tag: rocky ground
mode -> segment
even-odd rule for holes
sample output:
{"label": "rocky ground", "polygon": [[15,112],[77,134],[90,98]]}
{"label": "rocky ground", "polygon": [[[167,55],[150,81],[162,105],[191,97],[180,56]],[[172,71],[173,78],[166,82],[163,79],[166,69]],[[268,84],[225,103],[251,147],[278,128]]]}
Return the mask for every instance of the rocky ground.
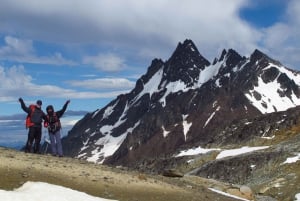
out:
{"label": "rocky ground", "polygon": [[185,200],[194,201],[202,201],[214,200],[227,201],[236,199],[216,193],[207,188],[212,188],[246,196],[239,192],[239,188],[228,184],[195,176],[187,176],[174,178],[166,177],[159,175],[150,175],[132,171],[124,170],[124,168],[114,168],[65,157],[59,158],[48,155],[44,155],[28,154],[14,150],[5,148],[0,148],[0,189],[11,190],[17,188],[27,181],[39,181],[64,186],[96,196],[124,201],[181,201]]}

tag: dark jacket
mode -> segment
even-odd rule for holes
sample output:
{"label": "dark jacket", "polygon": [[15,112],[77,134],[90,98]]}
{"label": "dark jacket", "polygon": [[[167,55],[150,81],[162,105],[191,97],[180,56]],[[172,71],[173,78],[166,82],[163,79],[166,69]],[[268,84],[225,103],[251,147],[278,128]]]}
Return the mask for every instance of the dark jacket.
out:
{"label": "dark jacket", "polygon": [[46,110],[48,115],[53,115],[48,113],[48,108],[51,108],[54,114],[54,111],[58,119],[62,117],[67,108],[68,105],[70,101],[68,99],[64,105],[62,109],[55,112],[53,106],[51,105],[47,106]]}
{"label": "dark jacket", "polygon": [[55,112],[54,109],[55,108],[51,105],[49,105],[46,107],[47,115],[47,119],[44,123],[44,127],[47,127],[49,132],[54,134],[60,129],[61,129],[60,117],[62,117],[62,116],[66,110],[68,105],[70,101],[68,99],[61,110]]}
{"label": "dark jacket", "polygon": [[21,104],[21,107],[25,113],[26,112],[29,116],[30,114],[30,119],[32,123],[34,123],[33,127],[41,127],[42,125],[43,120],[46,120],[46,116],[44,112],[39,107],[35,106],[34,112],[31,111],[30,107],[27,107],[24,102],[23,99],[20,98],[19,100]]}
{"label": "dark jacket", "polygon": [[62,117],[67,108],[69,101],[67,101],[64,105],[62,109],[58,111],[56,111],[56,114],[58,118]]}

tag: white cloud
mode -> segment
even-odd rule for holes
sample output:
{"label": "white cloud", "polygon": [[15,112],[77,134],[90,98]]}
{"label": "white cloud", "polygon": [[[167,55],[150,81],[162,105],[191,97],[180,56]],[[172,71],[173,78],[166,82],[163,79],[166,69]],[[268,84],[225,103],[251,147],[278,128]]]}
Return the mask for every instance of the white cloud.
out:
{"label": "white cloud", "polygon": [[[298,39],[300,34],[300,2],[296,0],[287,1],[286,15],[277,23],[265,29],[260,29],[253,27],[248,23],[240,18],[241,9],[256,4],[249,0],[234,0],[230,1],[214,0],[190,0],[186,1],[178,0],[169,1],[165,0],[126,0],[92,0],[82,1],[78,0],[68,1],[53,0],[41,1],[29,0],[22,4],[17,0],[2,0],[0,10],[1,15],[0,24],[0,32],[7,35],[18,35],[40,41],[64,45],[84,44],[109,48],[122,52],[122,57],[111,54],[99,54],[95,56],[87,56],[82,58],[85,63],[105,71],[119,71],[125,67],[124,60],[128,58],[142,57],[151,59],[155,57],[168,58],[179,41],[189,38],[195,42],[198,48],[208,59],[212,59],[225,48],[234,48],[244,56],[250,53],[256,48],[261,49],[275,58],[285,63],[289,63],[293,66],[299,64],[300,43]],[[63,63],[69,61],[59,60],[55,55],[48,59],[44,58],[47,62],[56,61]],[[35,58],[30,59],[41,62]],[[269,1],[266,3],[274,3]]]}
{"label": "white cloud", "polygon": [[[14,66],[10,68],[7,68],[0,66],[0,102],[16,100],[16,97],[29,96],[39,96],[55,98],[66,98],[64,97],[81,99],[96,98],[111,98],[115,97],[120,94],[128,91],[118,90],[119,85],[118,85],[117,81],[115,85],[117,89],[106,92],[81,91],[70,89],[63,88],[53,85],[39,85],[34,83],[32,77],[29,75],[27,75],[23,66]],[[125,83],[125,81],[122,82]]]}
{"label": "white cloud", "polygon": [[14,37],[8,36],[4,37],[5,45],[6,46],[0,47],[0,55],[12,55],[12,54],[20,56],[21,55],[27,55],[33,52],[32,41],[28,40],[21,40]]}
{"label": "white cloud", "polygon": [[299,42],[300,34],[300,1],[296,0],[288,1],[287,11],[286,9],[285,15],[281,21],[277,23],[270,27],[266,28],[263,32],[264,36],[262,40],[262,46],[266,49],[266,53],[287,65],[291,67],[291,68],[295,68],[300,69],[300,57],[299,59],[300,51],[300,40]]}
{"label": "white cloud", "polygon": [[68,81],[69,84],[76,87],[81,87],[89,89],[124,89],[128,90],[133,88],[135,86],[135,82],[133,82],[127,79],[121,78],[100,78],[96,79],[91,79],[80,81]]}
{"label": "white cloud", "polygon": [[65,59],[61,54],[62,53],[57,52],[52,55],[48,56],[41,56],[37,55],[33,45],[33,42],[31,40],[27,40],[9,36],[6,36],[4,39],[5,44],[1,47],[0,45],[0,60],[5,60],[19,62],[31,63],[40,64],[64,65],[75,65],[75,62],[70,60]]}
{"label": "white cloud", "polygon": [[124,61],[125,60],[120,57],[114,54],[109,53],[107,54],[99,54],[96,56],[85,56],[83,59],[83,63],[85,64],[89,64],[98,69],[101,70],[109,72],[113,72],[122,70],[125,66]]}
{"label": "white cloud", "polygon": [[4,31],[9,34],[20,33],[26,37],[44,41],[59,43],[80,43],[104,45],[116,48],[122,48],[133,51],[132,55],[147,56],[147,58],[160,57],[167,57],[179,41],[189,38],[195,41],[201,51],[210,52],[214,52],[209,54],[215,55],[216,50],[230,47],[246,52],[253,49],[259,37],[259,33],[239,18],[239,9],[247,4],[247,0],[222,1],[218,0],[190,0],[186,1],[176,0],[171,1],[165,0],[155,0],[151,1],[145,0],[129,0],[125,1],[121,0],[89,0],[84,2],[79,0],[69,1],[61,1],[57,0],[47,1],[39,1],[29,0],[22,4],[16,0],[5,0],[1,2],[0,12],[5,21],[0,20],[1,26],[0,31]]}

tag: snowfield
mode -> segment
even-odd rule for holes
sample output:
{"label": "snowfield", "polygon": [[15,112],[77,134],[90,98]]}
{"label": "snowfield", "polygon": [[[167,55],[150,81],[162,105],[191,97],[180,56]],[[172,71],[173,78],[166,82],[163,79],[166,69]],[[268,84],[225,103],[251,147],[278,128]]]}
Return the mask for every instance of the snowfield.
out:
{"label": "snowfield", "polygon": [[19,188],[14,190],[15,191],[10,191],[0,190],[0,196],[1,200],[6,201],[62,201],[115,201],[117,200],[112,200],[101,198],[95,197],[82,192],[76,191],[69,188],[67,188],[60,186],[50,184],[41,182],[27,182],[24,184]]}

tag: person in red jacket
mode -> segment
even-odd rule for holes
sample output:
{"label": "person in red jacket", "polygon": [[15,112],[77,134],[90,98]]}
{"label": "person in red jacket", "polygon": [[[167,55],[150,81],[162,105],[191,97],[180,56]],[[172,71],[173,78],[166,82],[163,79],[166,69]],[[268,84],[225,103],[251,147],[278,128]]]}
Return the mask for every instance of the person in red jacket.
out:
{"label": "person in red jacket", "polygon": [[21,107],[28,115],[28,119],[27,117],[26,125],[29,129],[28,134],[28,138],[25,147],[25,152],[32,152],[32,146],[34,141],[33,152],[36,153],[40,153],[40,144],[42,133],[42,125],[43,119],[46,120],[46,116],[42,109],[41,110],[42,103],[41,99],[40,101],[39,99],[33,107],[27,107],[24,102],[22,98],[18,98],[21,105]]}
{"label": "person in red jacket", "polygon": [[46,107],[47,115],[46,121],[44,122],[44,126],[49,129],[48,130],[50,140],[52,155],[55,156],[63,157],[63,153],[61,141],[61,134],[60,132],[61,128],[61,124],[60,119],[63,115],[66,110],[68,105],[70,102],[70,100],[67,100],[62,109],[58,111],[54,112],[54,108],[51,104]]}

